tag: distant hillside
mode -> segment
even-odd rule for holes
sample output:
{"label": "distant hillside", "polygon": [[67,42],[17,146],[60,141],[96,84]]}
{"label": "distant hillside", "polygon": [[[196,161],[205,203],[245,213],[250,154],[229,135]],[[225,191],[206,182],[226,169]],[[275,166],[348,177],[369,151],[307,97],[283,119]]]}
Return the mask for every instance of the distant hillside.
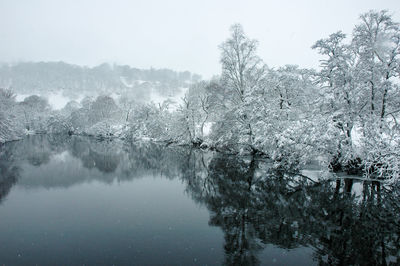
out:
{"label": "distant hillside", "polygon": [[83,67],[62,62],[24,62],[26,63],[8,64],[0,65],[0,87],[13,89],[16,94],[29,94],[33,93],[46,94],[56,92],[61,92],[65,95],[92,94],[123,93],[121,94],[130,93],[139,95],[151,93],[152,90],[162,95],[170,96],[180,92],[180,88],[186,88],[192,83],[201,79],[199,75],[193,74],[187,71],[183,72],[178,72],[168,69],[139,69],[124,65],[116,65],[104,64],[94,67]]}

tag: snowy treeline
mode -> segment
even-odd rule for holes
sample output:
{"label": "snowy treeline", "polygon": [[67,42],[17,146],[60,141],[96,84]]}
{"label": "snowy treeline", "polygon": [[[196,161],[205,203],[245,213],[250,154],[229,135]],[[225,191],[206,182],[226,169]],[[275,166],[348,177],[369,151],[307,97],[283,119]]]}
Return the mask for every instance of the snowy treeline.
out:
{"label": "snowy treeline", "polygon": [[134,68],[124,65],[111,65],[106,63],[93,67],[83,67],[62,62],[24,62],[26,63],[6,64],[0,65],[0,87],[5,88],[11,88],[17,95],[36,94],[45,96],[54,93],[60,94],[70,99],[78,99],[86,95],[97,96],[103,94],[110,94],[115,93],[119,95],[127,95],[131,97],[141,98],[146,101],[149,98],[152,91],[164,95],[176,94],[182,87],[186,88],[191,84],[201,79],[199,75],[191,73],[187,71],[182,72],[178,72],[168,69],[140,69]]}
{"label": "snowy treeline", "polygon": [[220,45],[222,72],[221,76],[200,86],[204,92],[194,87],[189,93],[187,104],[181,108],[187,121],[189,137],[193,140],[198,136],[202,137],[191,124],[202,125],[204,120],[214,122],[208,141],[214,146],[229,149],[235,148],[243,151],[264,153],[274,159],[277,166],[286,168],[298,165],[316,157],[324,158],[327,165],[335,170],[346,170],[350,173],[361,172],[369,176],[398,178],[400,167],[400,132],[397,120],[400,109],[399,79],[400,65],[400,31],[399,24],[393,21],[387,11],[371,11],[360,16],[360,21],[354,28],[352,36],[348,38],[341,32],[334,33],[324,39],[319,40],[311,47],[321,54],[321,66],[319,70],[301,69],[297,66],[289,65],[275,69],[269,69],[257,54],[258,41],[247,38],[240,25],[233,25],[231,29],[231,37]]}
{"label": "snowy treeline", "polygon": [[166,101],[161,104],[144,103],[133,97],[122,97],[117,102],[110,96],[87,97],[79,102],[71,102],[61,111],[50,111],[45,100],[37,96],[32,96],[17,104],[9,90],[1,90],[1,141],[13,139],[25,132],[41,132],[83,134],[105,137],[118,137],[130,140],[149,138],[154,140],[197,145],[235,153],[263,154],[274,160],[277,168],[294,168],[314,158],[322,158],[332,170],[346,170],[350,172],[361,172],[374,178],[390,177],[394,180],[398,179],[400,168],[400,139],[397,119],[400,109],[399,81],[400,63],[400,25],[393,21],[387,11],[371,11],[362,15],[351,36],[338,32],[316,42],[312,48],[322,55],[320,70],[302,69],[291,64],[278,68],[269,68],[257,54],[258,42],[246,36],[241,26],[237,24],[231,27],[231,36],[220,45],[222,73],[211,80],[197,82],[190,87],[178,108],[172,108],[172,101]]}

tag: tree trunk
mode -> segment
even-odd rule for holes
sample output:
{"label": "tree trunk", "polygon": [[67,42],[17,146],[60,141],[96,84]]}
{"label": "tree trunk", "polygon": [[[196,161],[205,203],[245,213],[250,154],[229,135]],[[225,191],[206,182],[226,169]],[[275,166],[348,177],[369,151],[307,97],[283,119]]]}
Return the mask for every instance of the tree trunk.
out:
{"label": "tree trunk", "polygon": [[375,89],[373,81],[370,81],[371,87],[371,99],[370,97],[371,105],[371,116],[374,113],[375,109],[374,103],[375,99]]}
{"label": "tree trunk", "polygon": [[[385,116],[386,100],[387,95],[388,91],[388,84],[386,84],[385,87],[382,100],[381,113],[381,120],[383,121],[384,116]],[[386,76],[386,82],[388,82],[389,77],[389,73],[387,73]]]}
{"label": "tree trunk", "polygon": [[346,193],[351,193],[352,188],[353,184],[353,179],[347,178],[349,179],[345,179],[345,189]]}

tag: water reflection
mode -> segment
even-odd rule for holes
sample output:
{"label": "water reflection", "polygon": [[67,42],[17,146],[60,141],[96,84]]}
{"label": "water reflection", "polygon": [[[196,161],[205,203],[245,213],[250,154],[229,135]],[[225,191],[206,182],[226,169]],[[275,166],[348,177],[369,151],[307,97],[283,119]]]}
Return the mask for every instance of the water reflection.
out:
{"label": "water reflection", "polygon": [[[362,184],[363,189],[361,195],[352,193],[353,181],[317,182],[299,174],[277,173],[267,161],[248,158],[230,156],[179,147],[166,146],[153,143],[141,143],[127,144],[121,141],[99,141],[88,138],[60,136],[31,136],[22,141],[0,146],[0,205],[14,185],[21,186],[25,188],[40,187],[50,188],[57,187],[67,188],[79,184],[96,180],[107,184],[115,181],[130,180],[147,176],[160,176],[170,179],[179,179],[185,184],[186,192],[194,201],[208,209],[210,213],[209,226],[220,228],[224,235],[225,265],[254,265],[268,263],[263,260],[268,244],[286,250],[307,247],[313,248],[313,259],[316,264],[323,265],[398,265],[400,261],[400,213],[399,194],[392,188],[366,182]],[[21,179],[23,171],[30,172]],[[49,179],[49,171],[54,175]]]}
{"label": "water reflection", "polygon": [[3,199],[6,197],[9,192],[11,188],[17,181],[19,173],[19,169],[17,165],[15,164],[14,163],[14,158],[13,149],[7,148],[0,146],[0,203],[1,205]]}

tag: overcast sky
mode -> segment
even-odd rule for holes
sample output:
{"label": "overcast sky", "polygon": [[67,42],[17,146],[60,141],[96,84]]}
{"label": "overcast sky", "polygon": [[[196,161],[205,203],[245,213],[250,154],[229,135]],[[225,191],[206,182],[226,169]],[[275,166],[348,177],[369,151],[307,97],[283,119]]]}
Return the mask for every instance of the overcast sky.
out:
{"label": "overcast sky", "polygon": [[249,37],[259,40],[259,54],[270,67],[274,67],[286,64],[297,64],[303,67],[318,67],[319,56],[310,48],[315,41],[340,29],[349,35],[360,14],[371,9],[389,9],[396,21],[400,21],[400,0],[364,0],[360,1],[340,0],[277,1],[229,0],[143,0],[119,1],[113,0],[67,0],[63,1],[49,0],[0,0],[0,61],[5,62],[28,61],[63,61],[75,64],[92,66],[104,62],[114,62],[140,68],[170,68],[176,70],[187,70],[200,74],[206,78],[220,73],[218,45],[229,36],[229,26],[234,23],[241,23]]}

